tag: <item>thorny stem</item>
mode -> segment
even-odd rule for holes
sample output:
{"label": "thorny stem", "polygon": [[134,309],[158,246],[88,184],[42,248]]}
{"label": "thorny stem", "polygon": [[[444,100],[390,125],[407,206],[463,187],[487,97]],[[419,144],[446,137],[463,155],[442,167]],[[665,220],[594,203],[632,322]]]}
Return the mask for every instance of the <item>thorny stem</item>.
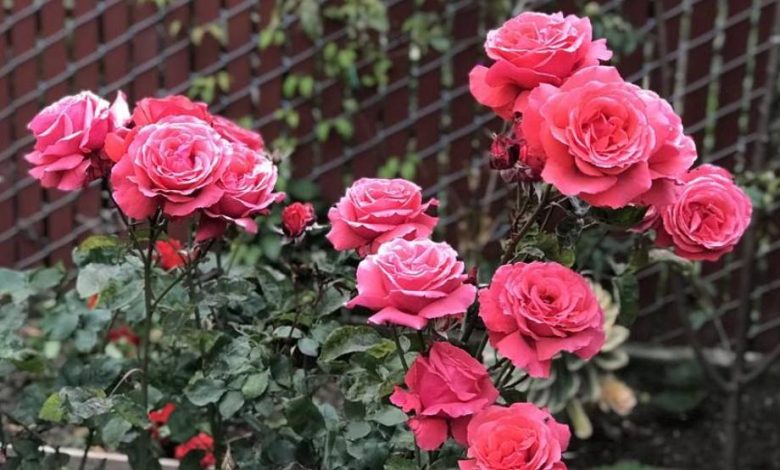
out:
{"label": "thorny stem", "polygon": [[393,334],[394,341],[396,345],[397,353],[405,372],[409,369],[407,362],[405,358],[403,349],[400,342],[400,338],[396,327],[392,326],[391,330]]}
{"label": "thorny stem", "polygon": [[[539,203],[522,227],[516,231],[509,241],[501,259],[501,264],[505,264],[511,260],[515,253],[517,246],[531,227],[538,216],[546,204],[550,194],[552,186],[548,185],[545,188],[540,198]],[[521,211],[517,216],[519,219],[523,215]]]}
{"label": "thorny stem", "polygon": [[[144,266],[144,294],[145,318],[143,335],[142,390],[142,401],[144,412],[149,411],[149,373],[151,333],[153,312],[156,305],[153,296],[153,268],[152,270],[154,244],[156,236],[154,223],[155,217],[150,220],[150,236],[146,253],[146,256],[142,258]],[[129,230],[133,234],[133,228]],[[132,236],[135,239],[134,233]]]}
{"label": "thorny stem", "polygon": [[94,438],[94,433],[95,433],[94,429],[90,428],[85,444],[85,446],[80,464],[79,465],[79,470],[85,470],[89,452],[91,446]]}

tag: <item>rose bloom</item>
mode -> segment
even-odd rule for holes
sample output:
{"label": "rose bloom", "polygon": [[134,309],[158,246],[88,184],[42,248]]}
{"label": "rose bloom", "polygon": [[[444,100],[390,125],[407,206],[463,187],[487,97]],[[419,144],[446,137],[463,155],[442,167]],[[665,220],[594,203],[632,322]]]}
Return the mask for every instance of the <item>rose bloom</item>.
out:
{"label": "rose bloom", "polygon": [[459,470],[566,470],[566,465],[562,461],[562,455],[568,446],[571,435],[568,426],[559,423],[545,410],[540,409],[529,403],[515,403],[508,407],[492,406],[480,412],[473,418],[468,426],[468,460],[459,461]]}
{"label": "rose bloom", "polygon": [[421,188],[413,183],[402,179],[383,179],[361,178],[347,189],[345,196],[327,213],[332,226],[331,231],[326,235],[337,251],[356,249],[361,257],[376,252],[381,244],[395,238],[403,238],[408,240],[426,238],[430,236],[439,218],[428,216],[425,212],[429,207],[439,204],[434,198],[423,204]]}
{"label": "rose bloom", "polygon": [[273,192],[277,179],[277,167],[261,153],[250,149],[242,144],[231,144],[229,164],[215,184],[222,193],[221,198],[212,205],[204,209],[205,217],[201,220],[196,239],[200,241],[220,236],[224,231],[228,222],[234,223],[249,233],[257,233],[258,227],[253,217],[267,214],[272,203],[284,201],[285,193]]}
{"label": "rose bloom", "polygon": [[488,33],[485,48],[488,57],[496,61],[489,67],[475,66],[469,74],[470,91],[477,101],[488,107],[505,120],[512,120],[518,99],[524,97],[526,93],[543,82],[558,86],[568,77],[581,68],[598,64],[611,58],[612,52],[608,50],[604,39],[592,40],[592,27],[589,19],[569,15],[565,17],[560,13],[550,14],[524,12],[506,22],[499,28]]}
{"label": "rose bloom", "polygon": [[316,221],[316,217],[313,205],[309,203],[295,202],[285,207],[281,214],[283,232],[287,237],[295,239],[303,235],[308,227],[312,226]]}
{"label": "rose bloom", "polygon": [[205,456],[201,459],[200,464],[202,468],[208,468],[214,466],[216,463],[216,459],[214,455],[214,442],[212,436],[203,432],[201,432],[186,442],[177,446],[174,450],[174,455],[177,460],[182,460],[192,451],[197,450],[201,450],[205,452]]}
{"label": "rose bloom", "polygon": [[144,126],[150,124],[156,123],[165,118],[171,116],[191,116],[210,124],[213,118],[208,111],[208,106],[204,103],[191,101],[188,97],[179,95],[173,95],[168,97],[158,98],[145,98],[136,103],[132,116],[132,120],[135,126]]}
{"label": "rose bloom", "polygon": [[687,259],[715,261],[725,254],[732,251],[748,227],[752,213],[752,204],[748,196],[733,181],[733,177],[727,170],[711,165],[702,165],[683,177],[684,184],[681,188],[674,203],[657,209],[661,223],[657,225],[657,235],[656,242],[661,246],[673,246],[676,254]]}
{"label": "rose bloom", "polygon": [[230,120],[221,116],[213,116],[212,121],[212,126],[218,133],[229,141],[235,143],[240,143],[255,151],[262,151],[264,148],[264,142],[260,134],[242,127]]}
{"label": "rose bloom", "polygon": [[481,290],[479,296],[480,307],[479,314],[486,326],[491,344],[503,356],[511,360],[516,367],[526,370],[532,377],[548,377],[553,358],[563,351],[573,353],[583,359],[589,359],[601,349],[605,341],[603,312],[586,279],[565,266],[552,262],[521,263],[500,266],[494,276],[489,287]]}
{"label": "rose bloom", "polygon": [[375,325],[386,323],[405,326],[419,330],[426,326],[430,319],[463,314],[474,301],[477,287],[467,283],[467,276],[464,272],[464,263],[457,260],[457,253],[446,243],[439,243],[428,240],[413,240],[396,239],[382,245],[377,254],[366,257],[359,265],[357,271],[357,283],[358,295],[347,303],[348,308],[360,306],[377,311],[367,320]]}
{"label": "rose bloom", "polygon": [[562,194],[576,196],[593,205],[620,208],[630,203],[661,204],[673,201],[675,181],[693,164],[697,156],[694,141],[684,135],[681,121],[669,104],[654,93],[625,82],[614,67],[587,67],[576,73],[559,88],[543,84],[530,93],[523,115],[522,129],[529,146],[529,153],[544,156],[543,180],[554,185]]}
{"label": "rose bloom", "polygon": [[102,151],[108,133],[125,124],[129,118],[129,110],[123,93],[119,92],[113,104],[87,91],[74,95],[65,97],[46,107],[31,120],[27,127],[33,133],[35,140],[33,151],[25,156],[26,160],[35,166],[29,172],[32,177],[40,181],[42,186],[67,191],[83,188],[89,181],[102,177],[110,165],[110,160],[104,158]]}
{"label": "rose bloom", "polygon": [[217,183],[230,165],[231,145],[204,122],[191,116],[169,116],[155,123],[141,127],[130,141],[125,154],[112,169],[111,180],[114,198],[122,211],[132,218],[143,219],[152,215],[159,206],[168,217],[188,217],[198,210],[212,206],[222,198],[224,191]]}
{"label": "rose bloom", "polygon": [[414,412],[415,415],[408,420],[408,425],[413,430],[418,447],[426,450],[434,450],[440,447],[450,434],[462,445],[466,446],[466,427],[474,414],[495,402],[499,395],[484,365],[463,350],[445,342],[434,342],[427,356],[419,355],[406,373],[405,382],[408,391],[396,386],[389,400],[406,413]]}
{"label": "rose bloom", "polygon": [[176,239],[169,239],[167,240],[157,240],[155,243],[155,249],[158,263],[164,270],[169,271],[185,265],[187,261],[187,253],[183,250],[182,243]]}

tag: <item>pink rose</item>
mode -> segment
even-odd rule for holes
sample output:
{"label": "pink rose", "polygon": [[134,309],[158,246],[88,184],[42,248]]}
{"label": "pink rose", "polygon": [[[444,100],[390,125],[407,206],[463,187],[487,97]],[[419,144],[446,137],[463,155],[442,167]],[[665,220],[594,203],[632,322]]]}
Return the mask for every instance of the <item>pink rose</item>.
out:
{"label": "pink rose", "polygon": [[457,253],[446,243],[437,243],[426,239],[411,241],[396,239],[382,245],[377,253],[366,257],[359,265],[357,271],[357,283],[358,295],[347,303],[347,307],[363,306],[378,312],[369,318],[369,323],[380,324],[386,323],[406,326],[420,330],[432,319],[464,313],[475,300],[476,287],[466,283],[467,277],[464,273],[464,263],[457,260]]}
{"label": "pink rose", "polygon": [[340,251],[356,249],[361,256],[376,252],[381,244],[396,238],[411,240],[429,237],[439,218],[427,215],[424,211],[438,203],[434,198],[423,204],[421,187],[402,179],[378,179],[364,178],[355,182],[337,204],[331,208],[328,214],[332,227],[327,236],[335,249]]}
{"label": "pink rose", "polygon": [[292,239],[300,238],[308,229],[316,223],[316,216],[314,206],[310,203],[294,202],[285,207],[281,214],[283,234]]}
{"label": "pink rose", "polygon": [[233,222],[249,233],[257,233],[258,229],[254,216],[267,214],[271,204],[284,200],[286,194],[273,192],[277,179],[277,167],[261,153],[250,149],[242,144],[230,144],[231,150],[228,166],[215,184],[223,193],[218,201],[204,210],[205,217],[201,220],[196,239],[200,241],[220,236],[224,231],[228,222]]}
{"label": "pink rose", "polygon": [[132,118],[133,123],[137,126],[144,126],[150,124],[156,123],[165,118],[171,116],[191,116],[211,124],[213,117],[209,114],[207,104],[200,102],[193,102],[188,97],[179,95],[172,95],[161,98],[144,98],[137,103],[133,111]]}
{"label": "pink rose", "polygon": [[595,355],[604,344],[605,336],[603,329],[604,315],[595,296],[588,283],[581,275],[562,265],[552,262],[521,263],[500,266],[494,276],[489,287],[481,290],[479,294],[480,309],[479,314],[486,326],[491,344],[517,367],[526,370],[532,377],[549,377],[552,359],[563,351],[573,353],[586,360]]}
{"label": "pink rose", "polygon": [[151,216],[159,206],[165,215],[172,217],[188,217],[196,211],[216,204],[223,197],[224,189],[217,184],[228,167],[232,150],[230,144],[216,133],[206,122],[191,116],[169,116],[155,123],[141,127],[127,145],[126,153],[113,168],[111,178],[114,198],[123,212],[137,220]]}
{"label": "pink rose", "polygon": [[240,126],[228,119],[221,116],[213,116],[212,125],[215,130],[222,136],[230,142],[243,144],[253,150],[261,152],[264,148],[264,142],[260,134]]}
{"label": "pink rose", "polygon": [[657,209],[662,223],[657,224],[657,243],[662,246],[673,246],[675,253],[687,259],[715,261],[725,254],[732,251],[746,230],[751,220],[752,206],[750,199],[733,181],[733,177],[727,170],[711,165],[703,165],[691,171],[681,179],[684,183],[674,203]]}
{"label": "pink rose", "polygon": [[546,159],[541,177],[567,196],[576,196],[593,205],[620,208],[630,203],[661,204],[673,200],[675,182],[693,163],[697,156],[694,141],[684,135],[681,121],[669,104],[654,93],[625,82],[614,67],[587,67],[576,73],[559,88],[543,84],[531,92],[524,108],[522,127],[531,154],[541,154]]}
{"label": "pink rose", "polygon": [[524,12],[504,23],[500,28],[489,32],[485,45],[486,54],[495,61],[490,67],[475,66],[469,74],[470,91],[478,102],[493,109],[495,113],[506,120],[511,120],[519,97],[542,83],[547,83],[558,86],[568,77],[581,68],[598,64],[611,58],[612,52],[608,50],[604,39],[592,40],[591,20],[570,15],[565,17],[560,13],[550,14]]}
{"label": "pink rose", "polygon": [[90,181],[102,177],[110,165],[110,160],[104,158],[102,151],[108,133],[125,124],[129,118],[129,110],[123,93],[119,92],[113,104],[86,90],[76,95],[67,96],[46,107],[31,120],[27,127],[33,133],[36,140],[33,151],[25,156],[26,160],[34,165],[29,174],[34,178],[40,180],[42,186],[68,191],[82,188]]}
{"label": "pink rose", "polygon": [[492,406],[480,412],[473,418],[468,426],[468,460],[460,460],[459,465],[460,470],[565,470],[566,466],[561,457],[568,446],[571,435],[568,426],[559,423],[545,410],[540,409],[529,403],[515,403],[508,407]]}
{"label": "pink rose", "polygon": [[424,450],[435,450],[443,444],[450,434],[462,445],[466,446],[466,427],[474,414],[495,402],[499,395],[485,367],[465,351],[445,342],[433,342],[427,357],[419,355],[406,373],[405,381],[408,391],[396,386],[389,400],[406,413],[414,412],[416,414],[408,420],[408,425],[414,432],[417,445]]}

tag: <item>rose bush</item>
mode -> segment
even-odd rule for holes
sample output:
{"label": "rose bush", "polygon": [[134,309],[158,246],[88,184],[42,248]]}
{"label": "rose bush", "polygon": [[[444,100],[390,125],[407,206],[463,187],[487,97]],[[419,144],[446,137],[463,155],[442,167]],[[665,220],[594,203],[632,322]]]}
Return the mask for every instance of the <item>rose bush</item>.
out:
{"label": "rose bush", "polygon": [[[732,250],[751,220],[751,203],[726,171],[706,165],[690,171],[697,152],[670,105],[651,92],[624,82],[615,69],[598,64],[611,56],[602,40],[593,40],[588,19],[524,13],[490,34],[485,47],[494,64],[471,71],[471,89],[476,98],[509,121],[489,151],[490,163],[508,185],[509,220],[490,231],[504,235],[500,244],[466,257],[446,242],[437,241],[436,199],[425,200],[421,187],[403,179],[361,178],[326,213],[331,227],[324,237],[318,229],[318,205],[302,200],[277,209],[286,192],[296,190],[286,162],[267,148],[262,138],[183,96],[142,99],[129,114],[121,94],[114,105],[86,92],[46,107],[29,125],[35,136],[31,174],[45,185],[73,191],[100,177],[124,230],[121,235],[92,235],[74,250],[75,277],[55,267],[25,271],[0,270],[0,364],[6,381],[20,387],[16,408],[2,414],[16,425],[10,439],[16,454],[0,453],[13,468],[60,469],[65,458],[44,455],[42,427],[86,428],[85,448],[96,445],[125,452],[133,469],[159,470],[162,455],[179,459],[183,470],[207,468],[472,469],[562,469],[571,433],[586,439],[595,427],[588,417],[600,409],[623,416],[637,405],[636,394],[616,374],[629,358],[621,346],[638,308],[638,272],[657,262],[682,263],[674,255],[651,253],[652,242],[688,259],[715,260]],[[623,243],[601,243],[613,231]]]}

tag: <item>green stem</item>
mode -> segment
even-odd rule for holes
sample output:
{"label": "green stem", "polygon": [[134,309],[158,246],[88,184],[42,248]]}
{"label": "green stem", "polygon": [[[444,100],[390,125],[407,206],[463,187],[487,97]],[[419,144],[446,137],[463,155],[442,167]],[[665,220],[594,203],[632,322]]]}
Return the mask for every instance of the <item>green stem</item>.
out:
{"label": "green stem", "polygon": [[94,429],[90,429],[85,444],[84,453],[83,451],[82,459],[79,465],[79,470],[85,470],[89,452],[91,446],[94,438]]}
{"label": "green stem", "polygon": [[[513,258],[518,245],[522,240],[525,235],[532,226],[538,216],[546,204],[552,189],[552,185],[547,185],[544,189],[539,201],[539,203],[533,212],[528,218],[523,226],[513,235],[509,241],[501,259],[501,264],[505,264]],[[519,213],[517,218],[522,217],[522,213]]]}
{"label": "green stem", "polygon": [[486,331],[478,346],[474,355],[474,357],[481,361],[482,356],[488,342],[488,335]]}
{"label": "green stem", "polygon": [[392,325],[391,329],[396,346],[398,356],[405,371],[408,371],[409,368],[405,358],[403,349],[400,342],[400,338],[396,327]]}

